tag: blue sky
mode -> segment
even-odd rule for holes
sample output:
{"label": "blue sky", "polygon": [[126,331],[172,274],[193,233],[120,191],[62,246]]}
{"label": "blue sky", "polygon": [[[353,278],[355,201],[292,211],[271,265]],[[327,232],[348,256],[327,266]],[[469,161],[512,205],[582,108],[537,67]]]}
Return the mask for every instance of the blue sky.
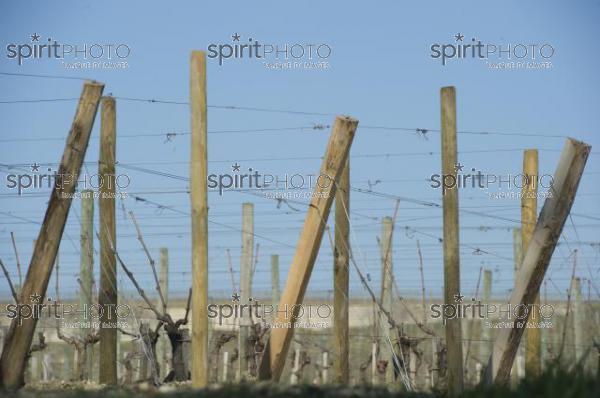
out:
{"label": "blue sky", "polygon": [[[459,134],[459,162],[487,173],[516,174],[521,170],[523,148],[540,149],[540,173],[553,174],[565,139],[550,136],[572,136],[593,146],[573,211],[549,270],[548,295],[564,296],[571,270],[571,249],[579,249],[578,276],[598,279],[599,246],[585,243],[596,241],[600,227],[598,133],[600,123],[597,67],[599,60],[599,2],[512,1],[483,5],[479,2],[280,2],[205,4],[194,2],[163,3],[66,1],[58,3],[3,3],[0,21],[3,54],[10,43],[30,43],[32,33],[71,44],[124,43],[131,49],[127,70],[66,70],[58,60],[28,60],[21,66],[5,56],[0,57],[0,72],[92,78],[106,83],[105,92],[117,97],[188,101],[189,51],[206,48],[212,43],[230,43],[233,33],[265,43],[325,43],[332,48],[328,70],[270,70],[255,60],[229,60],[221,66],[213,59],[208,61],[208,103],[214,106],[235,106],[352,115],[361,121],[352,149],[351,178],[354,187],[368,189],[368,181],[381,180],[372,190],[435,202],[440,200],[441,191],[432,189],[426,180],[441,169],[439,133],[431,130],[423,137],[410,130],[380,130],[373,126],[439,129],[439,88],[449,85],[457,87],[458,131],[518,133],[514,135]],[[209,171],[218,174],[228,172],[233,162],[271,174],[317,173],[330,130],[314,130],[309,127],[333,122],[331,116],[209,108]],[[280,253],[283,284],[305,213],[263,198],[235,192],[210,193],[210,219],[232,228],[210,224],[210,294],[226,294],[231,292],[225,250],[230,248],[235,271],[239,270],[241,203],[255,202],[256,240],[260,245],[254,290],[267,293],[270,288],[269,254]],[[188,106],[117,100],[118,135],[117,158],[122,163],[187,177],[189,164],[189,113]],[[166,209],[161,210],[133,199],[135,195],[187,213],[189,206],[186,181],[120,168],[132,178],[124,208],[135,211],[155,258],[161,246],[171,249],[170,292],[182,295],[190,283],[189,216]],[[77,101],[0,103],[2,126],[0,158],[2,165],[53,164],[59,161]],[[401,293],[411,295],[420,290],[416,245],[417,238],[423,247],[426,287],[429,295],[439,295],[442,279],[441,246],[435,237],[441,236],[441,211],[402,201],[396,222],[394,268]],[[462,284],[465,295],[475,292],[480,266],[494,270],[494,295],[506,296],[513,279],[511,230],[515,223],[461,213],[461,251]],[[445,66],[429,56],[432,43],[453,44],[456,33],[491,44],[548,43],[555,49],[550,70],[491,70],[479,59],[452,60]],[[16,267],[9,234],[15,232],[22,262],[27,264],[45,209],[48,189],[18,197],[5,184],[6,175],[18,169],[1,170],[0,256],[14,275]],[[379,286],[379,257],[376,238],[382,217],[393,213],[395,200],[352,192],[353,247],[358,264],[370,275],[374,286]],[[80,94],[82,81],[0,75],[0,101],[77,98]],[[74,242],[64,237],[61,248],[63,296],[77,291],[80,201],[74,201],[66,232]],[[461,190],[460,204],[462,208],[513,219],[520,218],[518,199],[493,200],[479,190]],[[130,221],[124,218],[118,202],[119,251],[143,281],[150,281],[149,270]],[[313,293],[326,294],[331,288],[331,250],[325,238],[309,289]],[[99,126],[96,122],[86,158],[88,173],[97,169]],[[352,294],[365,295],[357,276],[352,273]],[[9,297],[6,283],[1,280],[0,297]],[[281,129],[276,131],[216,133],[239,130]],[[166,133],[181,133],[167,142]],[[132,285],[123,279],[123,286],[130,292]],[[477,247],[488,254],[473,254]]]}

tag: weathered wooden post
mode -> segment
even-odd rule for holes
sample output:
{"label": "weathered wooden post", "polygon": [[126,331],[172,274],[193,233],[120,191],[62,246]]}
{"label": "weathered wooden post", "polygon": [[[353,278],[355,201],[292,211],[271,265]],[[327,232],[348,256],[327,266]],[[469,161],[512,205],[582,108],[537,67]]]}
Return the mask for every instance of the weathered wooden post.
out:
{"label": "weathered wooden post", "polygon": [[575,357],[576,365],[585,365],[581,362],[584,356],[586,342],[584,341],[585,319],[585,309],[582,302],[581,283],[580,278],[574,278],[572,282],[573,284],[574,297],[573,308],[573,325],[574,335]]}
{"label": "weathered wooden post", "polygon": [[[164,377],[169,373],[168,365],[169,363],[169,346],[168,337],[163,333],[158,339],[156,346],[157,358],[157,362],[159,366],[159,376]],[[162,247],[164,248],[160,248],[160,258],[159,285],[165,302],[165,306],[168,306],[168,298],[169,294],[168,289],[169,257],[168,248]],[[156,304],[157,308],[161,308],[162,304],[159,296]]]}
{"label": "weathered wooden post", "polygon": [[[552,196],[546,199],[517,277],[517,283],[511,295],[510,304],[513,309],[516,305],[530,306],[534,302],[559,237],[574,200],[579,182],[585,166],[591,147],[585,143],[569,138],[565,143],[557,169],[555,173],[551,189]],[[524,328],[518,326],[522,324],[524,320],[516,318],[512,319],[513,327],[500,330],[494,344],[492,356],[486,372],[486,379],[488,383],[495,382],[506,382],[509,377],[510,371]]]}
{"label": "weathered wooden post", "polygon": [[[444,266],[444,304],[449,305],[456,304],[455,300],[461,297],[460,286],[459,229],[459,213],[458,188],[456,187],[444,190],[443,197],[443,244]],[[441,91],[441,133],[442,155],[442,176],[454,176],[455,182],[459,166],[457,158],[456,109],[456,96],[454,87],[443,87]],[[447,370],[448,392],[450,396],[458,396],[463,390],[463,359],[461,318],[446,320],[445,330],[447,350]]]}
{"label": "weathered wooden post", "polygon": [[349,283],[349,218],[350,179],[349,160],[347,160],[338,183],[335,195],[335,219],[333,265],[334,275],[333,297],[334,303],[334,322],[333,326],[334,340],[334,381],[339,384],[348,384],[349,380]]}
{"label": "weathered wooden post", "polygon": [[[243,203],[242,208],[242,248],[240,270],[240,288],[241,304],[251,304],[252,294],[253,262],[254,258],[253,250],[254,246],[254,207],[252,203]],[[238,371],[240,380],[248,379],[249,371],[249,359],[253,354],[248,340],[250,336],[250,330],[252,321],[248,314],[244,314],[244,316],[240,316],[240,328],[238,336],[238,343],[239,357],[238,361],[239,367]]]}
{"label": "weathered wooden post", "polygon": [[329,380],[328,375],[329,365],[328,352],[323,350],[322,355],[322,382],[323,384],[327,384]]}
{"label": "weathered wooden post", "polygon": [[272,297],[272,306],[278,305],[280,298],[279,265],[279,255],[275,254],[271,254],[271,275]]}
{"label": "weathered wooden post", "polygon": [[[521,223],[523,252],[526,252],[529,244],[531,240],[537,219],[537,199],[539,174],[538,169],[538,151],[535,149],[524,150],[523,165],[523,181],[521,205]],[[540,375],[541,371],[541,362],[540,329],[536,327],[532,328],[528,328],[526,332],[526,340],[525,371],[528,377],[536,377]],[[538,291],[532,309],[532,317],[537,323],[539,320],[538,308],[540,303]]]}
{"label": "weathered wooden post", "polygon": [[[96,82],[85,82],[75,116],[66,144],[58,172],[58,188],[52,190],[45,216],[38,237],[25,281],[21,289],[21,304],[33,305],[43,302],[66,221],[77,181],[88,144],[94,120],[104,85]],[[13,319],[7,336],[5,340],[0,363],[0,386],[9,389],[15,389],[20,387],[24,384],[23,376],[26,364],[26,359],[33,337],[38,320],[34,317],[25,318],[18,317]]]}
{"label": "weathered wooden post", "polygon": [[[483,325],[481,331],[481,339],[479,361],[486,361],[489,357],[491,353],[492,343],[492,331],[491,327],[486,327],[489,325]],[[483,300],[484,304],[489,305],[491,302],[492,276],[492,270],[485,270],[483,277]]]}
{"label": "weathered wooden post", "polygon": [[115,99],[111,97],[103,97],[102,102],[100,148],[99,169],[98,174],[104,180],[99,190],[99,209],[100,263],[99,304],[104,310],[100,319],[100,331],[99,350],[100,354],[99,367],[99,380],[101,384],[116,385],[118,381],[117,376],[117,328],[102,325],[114,323],[116,314],[114,310],[118,304],[116,259],[113,251],[117,249],[115,196],[116,174],[115,170],[116,158],[116,106]]}
{"label": "weathered wooden post", "polygon": [[207,106],[206,83],[206,54],[202,51],[193,51],[191,55],[190,78],[191,143],[190,190],[192,213],[191,219],[192,231],[192,351],[191,379],[193,387],[200,388],[207,386],[208,382],[208,313],[207,309],[208,301],[208,215],[207,192]]}
{"label": "weathered wooden post", "polygon": [[[381,295],[380,299],[381,305],[381,310],[392,315],[392,303],[393,269],[392,255],[393,221],[391,217],[385,217],[382,219],[381,242],[381,264],[382,268],[381,287]],[[385,382],[388,384],[394,384],[393,354],[390,347],[389,341],[393,341],[395,334],[390,331],[390,325],[387,320],[387,316],[383,316],[379,311],[379,350],[380,356],[386,360],[388,364],[385,374]]]}
{"label": "weathered wooden post", "polygon": [[[523,257],[523,245],[522,236],[523,236],[521,228],[513,228],[512,232],[513,242],[513,254],[514,266],[513,289],[516,285],[518,272],[520,268]],[[524,375],[519,374],[519,369],[517,366],[518,360],[514,360],[511,372],[511,385],[513,388],[517,386],[520,378]],[[517,359],[523,355],[523,344],[520,344],[516,353]],[[489,358],[489,353],[487,357],[482,360]]]}
{"label": "weathered wooden post", "polygon": [[291,312],[297,307],[291,307],[302,303],[306,289],[318,252],[335,192],[335,184],[339,179],[346,161],[358,122],[350,117],[337,117],[330,138],[310,204],[308,208],[302,232],[299,239],[294,257],[280,302],[280,306],[275,323],[292,322],[292,327],[273,329],[265,348],[259,371],[259,377],[264,380],[270,378],[276,381],[280,378],[293,334],[293,322],[298,317],[295,312],[289,317],[280,311],[287,305]]}
{"label": "weathered wooden post", "polygon": [[[92,190],[84,190],[81,194],[81,234],[80,241],[81,247],[80,254],[81,258],[80,263],[80,309],[89,308],[93,303],[93,271],[94,251],[93,242],[94,238],[93,234],[94,228],[94,198]],[[90,379],[93,374],[93,345],[90,344],[85,347],[85,364],[84,379]],[[81,329],[81,337],[84,338],[92,332],[92,327],[85,327]],[[83,323],[90,322],[91,324],[92,319],[82,319]]]}

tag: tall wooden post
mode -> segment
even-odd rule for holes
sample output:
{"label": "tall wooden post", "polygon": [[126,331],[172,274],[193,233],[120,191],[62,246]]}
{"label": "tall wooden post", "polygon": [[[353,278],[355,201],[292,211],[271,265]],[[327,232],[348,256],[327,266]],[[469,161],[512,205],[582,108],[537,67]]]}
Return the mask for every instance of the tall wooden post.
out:
{"label": "tall wooden post", "polygon": [[348,360],[349,350],[349,223],[348,216],[350,211],[349,207],[350,183],[349,160],[347,160],[339,180],[336,191],[335,203],[334,258],[333,268],[334,272],[334,312],[334,322],[333,326],[334,338],[334,381],[339,384],[349,384],[349,364]]}
{"label": "tall wooden post", "polygon": [[103,97],[102,102],[99,170],[98,174],[102,177],[104,182],[100,188],[99,199],[100,270],[99,304],[104,310],[100,320],[101,325],[100,332],[99,349],[100,353],[99,380],[101,384],[117,385],[117,329],[109,326],[102,327],[103,324],[115,323],[115,314],[113,310],[118,304],[116,258],[113,250],[117,250],[116,230],[115,186],[116,138],[116,106],[115,99],[111,97]]}
{"label": "tall wooden post", "polygon": [[292,313],[288,316],[280,311],[287,305],[290,312],[296,312],[297,305],[302,303],[306,289],[318,252],[335,192],[335,184],[339,179],[346,161],[358,122],[352,118],[340,116],[336,118],[322,164],[318,180],[315,187],[295,253],[281,299],[279,311],[275,322],[280,324],[291,322],[292,327],[272,329],[270,337],[265,348],[259,371],[259,377],[264,380],[270,378],[276,381],[280,378],[293,334],[293,323],[297,317],[297,313]]}
{"label": "tall wooden post", "polygon": [[[585,166],[591,147],[584,143],[569,138],[565,143],[557,169],[555,173],[551,190],[552,196],[546,199],[517,277],[517,283],[511,295],[510,304],[512,308],[521,305],[528,306],[532,304],[539,292],[540,286],[574,200],[579,182]],[[492,355],[486,374],[486,382],[504,382],[508,380],[510,371],[524,328],[518,326],[524,321],[516,318],[512,319],[513,327],[500,330],[495,340]]]}
{"label": "tall wooden post", "polygon": [[[380,299],[382,311],[392,314],[392,297],[393,275],[392,248],[393,221],[391,217],[385,217],[382,219],[381,242],[381,263],[382,268],[381,285],[381,295]],[[388,364],[385,375],[385,382],[391,385],[394,381],[393,356],[389,342],[395,340],[394,335],[390,330],[390,325],[386,317],[380,311],[379,322],[379,355],[387,360]]]}
{"label": "tall wooden post", "polygon": [[[240,288],[241,304],[254,304],[249,301],[252,297],[252,285],[253,263],[254,257],[253,253],[254,241],[254,207],[252,203],[243,203],[242,208],[242,248],[240,270]],[[238,343],[239,357],[238,361],[239,367],[238,371],[240,380],[247,379],[249,371],[249,357],[253,355],[249,346],[248,339],[250,335],[251,319],[248,314],[244,314],[240,319],[240,328],[238,338]]]}
{"label": "tall wooden post", "polygon": [[[169,294],[168,289],[168,281],[169,257],[168,248],[162,247],[160,250],[160,261],[159,284],[166,306],[168,306],[168,298]],[[168,367],[169,347],[168,337],[163,334],[159,338],[156,346],[157,358],[157,362],[159,366],[159,376],[163,377],[167,375],[169,371]],[[161,308],[162,304],[159,296],[156,304],[157,308]]]}
{"label": "tall wooden post", "polygon": [[[513,290],[517,283],[517,277],[523,258],[522,228],[513,228],[513,253],[514,267]],[[513,364],[511,371],[511,387],[516,388],[520,379],[523,375],[519,374],[519,369],[517,365],[518,359]],[[523,344],[520,344],[517,353],[517,358],[521,357],[523,354]],[[483,358],[484,361],[488,358]]]}
{"label": "tall wooden post", "polygon": [[[81,197],[81,234],[80,241],[81,245],[80,254],[81,258],[80,263],[80,309],[89,308],[93,303],[93,272],[94,250],[93,244],[94,238],[93,234],[94,214],[94,198],[92,190],[83,190]],[[86,379],[91,379],[93,372],[93,345],[87,345],[85,349],[85,370],[84,375]],[[92,332],[92,328],[81,328],[81,336],[84,338]],[[93,319],[85,319],[82,321],[91,322]]]}
{"label": "tall wooden post", "polygon": [[[491,353],[492,344],[492,330],[490,327],[486,327],[486,325],[482,325],[481,334],[480,354],[479,361],[486,361],[489,357]],[[492,281],[492,270],[485,270],[483,277],[483,300],[484,304],[489,305],[491,301]]]}
{"label": "tall wooden post", "polygon": [[207,311],[208,299],[208,215],[207,192],[207,106],[206,83],[206,54],[202,51],[193,51],[191,55],[190,80],[191,141],[191,151],[190,182],[192,215],[191,219],[192,229],[192,365],[191,373],[193,387],[198,388],[207,386],[208,382],[208,315]]}
{"label": "tall wooden post", "polygon": [[[523,166],[523,181],[521,205],[521,223],[523,252],[526,252],[534,231],[537,218],[538,167],[538,152],[535,148],[524,151]],[[536,377],[540,375],[541,371],[541,341],[539,328],[528,328],[526,332],[526,341],[525,370],[528,377]],[[532,318],[537,322],[539,321],[539,315],[538,310],[540,302],[538,291],[532,308],[533,314]]]}
{"label": "tall wooden post", "polygon": [[279,261],[279,255],[273,254],[271,256],[271,275],[272,297],[272,306],[278,305],[280,298],[280,294]]}
{"label": "tall wooden post", "polygon": [[574,295],[573,307],[572,314],[574,335],[575,357],[576,365],[584,366],[584,363],[580,363],[584,355],[586,342],[584,340],[583,335],[584,337],[585,309],[582,300],[581,285],[580,278],[574,278],[572,282]]}
{"label": "tall wooden post", "polygon": [[[43,302],[70,207],[75,187],[88,144],[94,120],[104,85],[96,82],[85,82],[72,126],[68,136],[58,172],[59,178],[59,187],[52,190],[45,216],[38,237],[25,281],[21,289],[21,304],[38,304]],[[28,351],[31,345],[37,322],[35,317],[24,318],[18,317],[12,320],[10,328],[5,340],[0,361],[0,386],[9,389],[15,389],[21,387],[24,382],[23,377]]]}
{"label": "tall wooden post", "polygon": [[[456,304],[455,297],[461,295],[460,287],[459,230],[459,213],[458,188],[446,189],[443,195],[443,242],[444,264],[444,302],[448,305]],[[454,87],[443,87],[441,91],[441,122],[442,162],[442,175],[456,177],[459,166],[457,158],[456,109],[456,96]],[[447,352],[447,368],[448,390],[450,396],[458,396],[463,390],[463,364],[461,318],[447,319],[445,329]]]}

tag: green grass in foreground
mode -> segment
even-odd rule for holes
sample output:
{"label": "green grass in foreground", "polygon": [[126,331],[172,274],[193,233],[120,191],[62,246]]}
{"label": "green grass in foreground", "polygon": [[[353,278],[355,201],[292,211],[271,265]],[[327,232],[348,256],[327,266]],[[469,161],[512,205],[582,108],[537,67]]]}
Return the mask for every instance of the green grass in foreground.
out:
{"label": "green grass in foreground", "polygon": [[[347,387],[343,386],[315,386],[309,385],[287,386],[274,385],[266,383],[246,384],[233,384],[201,390],[193,390],[183,386],[181,390],[169,392],[160,392],[156,390],[116,389],[101,389],[90,391],[79,390],[75,388],[55,390],[26,388],[18,392],[0,392],[0,397],[17,397],[28,398],[32,397],[55,398],[96,398],[105,397],[112,398],[147,397],[158,396],[162,397],[185,398],[189,397],[216,398],[254,397],[261,398],[325,398],[336,397],[351,398],[432,397],[445,397],[445,392],[391,392],[382,388],[366,386]],[[600,379],[577,372],[573,373],[557,370],[550,370],[537,379],[523,379],[517,388],[513,390],[505,386],[496,386],[490,387],[480,386],[465,392],[461,397],[474,398],[484,397],[488,398],[513,397],[534,398],[538,397],[551,398],[600,397]]]}

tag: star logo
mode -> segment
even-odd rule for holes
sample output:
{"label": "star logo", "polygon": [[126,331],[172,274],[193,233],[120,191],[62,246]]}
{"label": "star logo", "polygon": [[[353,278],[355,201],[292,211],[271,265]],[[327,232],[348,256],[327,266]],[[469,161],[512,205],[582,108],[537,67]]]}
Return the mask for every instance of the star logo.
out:
{"label": "star logo", "polygon": [[235,172],[237,171],[238,172],[240,171],[240,167],[241,167],[237,162],[233,165],[232,166],[232,171]]}
{"label": "star logo", "polygon": [[30,295],[30,299],[32,302],[33,303],[39,303],[41,300],[41,296],[36,293]]}
{"label": "star logo", "polygon": [[230,37],[232,37],[232,41],[240,41],[240,37],[241,37],[239,34],[235,33],[235,34]]}
{"label": "star logo", "polygon": [[455,172],[458,172],[463,170],[464,166],[464,165],[459,164],[461,163],[456,163],[454,166]]}
{"label": "star logo", "polygon": [[38,33],[34,33],[33,35],[30,35],[31,39],[31,42],[38,42],[40,37],[41,36],[36,34]]}
{"label": "star logo", "polygon": [[30,166],[31,167],[31,171],[34,172],[38,172],[39,170],[40,165],[36,163],[35,163]]}
{"label": "star logo", "polygon": [[459,33],[454,36],[456,41],[460,41],[462,42],[464,38],[464,37],[465,36],[460,33]]}
{"label": "star logo", "polygon": [[455,294],[454,297],[454,301],[458,303],[462,303],[464,298],[464,296],[460,294]]}
{"label": "star logo", "polygon": [[240,302],[240,295],[235,292],[230,296],[232,297],[232,301],[235,302]]}

